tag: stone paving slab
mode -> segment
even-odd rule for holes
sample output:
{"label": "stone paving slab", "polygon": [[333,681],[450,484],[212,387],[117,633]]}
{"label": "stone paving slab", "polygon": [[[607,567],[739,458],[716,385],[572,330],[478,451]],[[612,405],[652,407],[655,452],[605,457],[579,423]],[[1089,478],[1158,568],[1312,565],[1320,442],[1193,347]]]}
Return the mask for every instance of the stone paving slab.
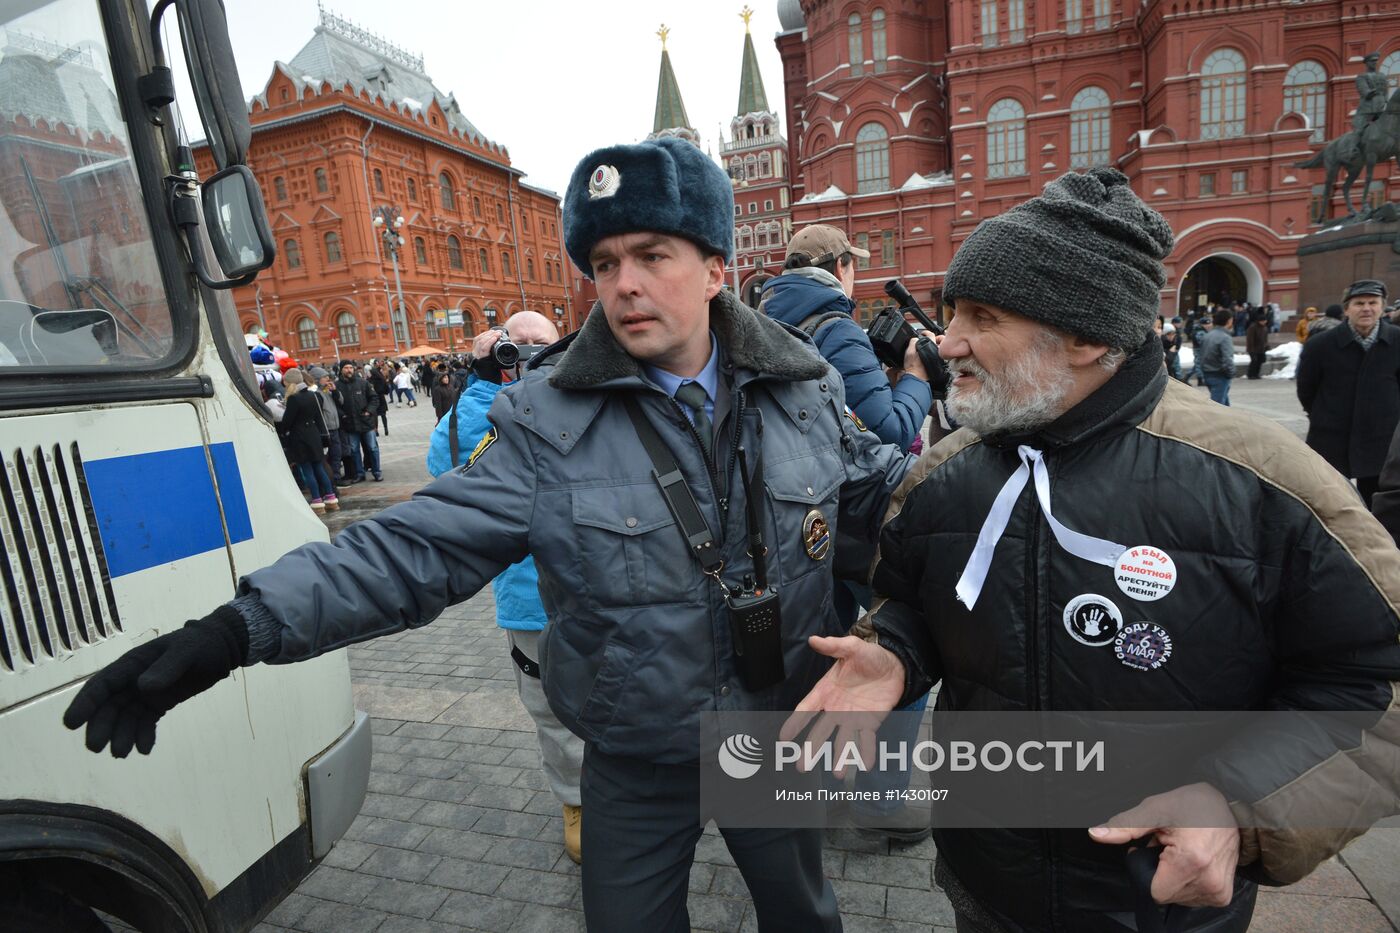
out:
{"label": "stone paving slab", "polygon": [[[540,773],[532,725],[516,697],[505,637],[495,626],[490,590],[449,610],[430,626],[349,648],[357,701],[371,712],[375,740],[369,798],[347,835],[305,882],[257,927],[257,931],[415,933],[583,931],[578,868],[563,854],[561,814]],[[1396,933],[1400,922],[1400,827],[1369,833],[1298,886],[1262,892],[1252,931],[1256,933]],[[952,907],[932,882],[933,843],[898,846],[846,830],[828,831],[824,866],[836,889],[847,933],[952,933]],[[753,906],[720,836],[711,828],[701,837],[690,877],[690,917],[696,930],[756,932]],[[355,503],[376,507],[409,495],[428,479],[422,463],[432,419],[430,407],[390,410],[391,437],[381,439],[386,483],[349,487],[345,519],[358,514]],[[1290,381],[1238,382],[1232,393],[1236,403],[1295,429],[1301,420]]]}

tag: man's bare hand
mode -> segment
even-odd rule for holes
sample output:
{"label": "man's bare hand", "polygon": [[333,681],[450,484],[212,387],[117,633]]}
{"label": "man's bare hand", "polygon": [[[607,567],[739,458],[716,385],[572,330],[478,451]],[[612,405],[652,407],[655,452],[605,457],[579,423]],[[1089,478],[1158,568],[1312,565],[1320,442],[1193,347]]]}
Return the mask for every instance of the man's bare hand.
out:
{"label": "man's bare hand", "polygon": [[473,359],[482,359],[489,355],[492,348],[504,335],[499,329],[491,328],[474,338],[471,351]]}
{"label": "man's bare hand", "polygon": [[[853,636],[833,637],[811,636],[808,644],[818,653],[837,659],[835,663],[798,705],[781,730],[779,738],[788,742],[812,725],[805,741],[812,747],[823,745],[834,733],[838,750],[850,742],[856,743],[864,761],[874,761],[876,731],[887,713],[895,707],[904,690],[905,672],[896,656],[884,648]],[[844,777],[839,769],[835,776]]]}
{"label": "man's bare hand", "polygon": [[[1089,829],[1089,835],[1097,842],[1108,844],[1125,844],[1150,833],[1163,850],[1151,886],[1151,895],[1157,903],[1221,908],[1231,902],[1240,847],[1238,826],[1223,795],[1210,784],[1198,783],[1144,799],[1141,804],[1110,819],[1108,825]],[[1186,828],[1183,823],[1194,824],[1201,828]]]}
{"label": "man's bare hand", "polygon": [[925,382],[929,382],[929,376],[917,351],[917,339],[911,339],[906,348],[903,366],[903,372],[913,376]]}

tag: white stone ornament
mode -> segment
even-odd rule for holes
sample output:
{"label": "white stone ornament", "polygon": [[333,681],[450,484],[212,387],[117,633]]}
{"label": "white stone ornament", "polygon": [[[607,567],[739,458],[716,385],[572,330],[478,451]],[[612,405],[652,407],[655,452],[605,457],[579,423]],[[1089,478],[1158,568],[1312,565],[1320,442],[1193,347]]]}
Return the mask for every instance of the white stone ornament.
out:
{"label": "white stone ornament", "polygon": [[1169,594],[1176,584],[1178,574],[1173,559],[1165,552],[1153,547],[1144,545],[1126,549],[1117,559],[1114,566],[1114,579],[1122,592],[1135,600],[1149,602],[1160,600]]}
{"label": "white stone ornament", "polygon": [[1075,598],[1066,605],[1063,615],[1064,624],[1071,637],[1082,644],[1092,647],[1103,647],[1113,643],[1123,625],[1121,613],[1115,604],[1107,598],[1098,594],[1086,593]]}
{"label": "white stone ornament", "polygon": [[610,165],[600,165],[594,170],[589,179],[588,188],[590,200],[611,197],[615,195],[620,185],[620,174],[616,168]]}

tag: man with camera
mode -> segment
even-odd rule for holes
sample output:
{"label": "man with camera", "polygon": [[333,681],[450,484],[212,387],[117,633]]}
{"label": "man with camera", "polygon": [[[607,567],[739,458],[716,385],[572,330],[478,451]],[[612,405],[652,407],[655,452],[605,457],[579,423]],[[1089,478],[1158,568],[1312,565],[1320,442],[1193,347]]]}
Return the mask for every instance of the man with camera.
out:
{"label": "man with camera", "polygon": [[839,372],[845,385],[847,405],[862,422],[883,441],[907,451],[918,436],[933,400],[926,368],[920,358],[915,341],[909,340],[902,360],[887,374],[867,333],[852,316],[856,306],[852,299],[855,282],[855,257],[869,258],[869,251],[850,244],[844,232],[830,225],[812,224],[797,232],[788,243],[783,273],[764,284],[760,308],[767,316],[802,330],[813,339],[819,353]]}
{"label": "man with camera", "polygon": [[[528,554],[534,555],[548,623],[541,644],[543,686],[555,715],[585,742],[582,895],[588,929],[610,933],[688,932],[687,884],[698,840],[700,715],[709,711],[790,710],[830,663],[807,646],[807,637],[840,631],[830,603],[838,536],[872,539],[887,502],[913,462],[847,417],[841,379],[801,335],[741,305],[722,285],[733,250],[733,191],[729,176],[689,141],[663,138],[598,150],[577,165],[565,197],[564,240],[572,261],[596,282],[600,300],[579,331],[533,358],[524,374],[495,396],[488,430],[461,468],[450,470],[407,501],[345,529],[334,542],[307,544],[239,581],[237,598],[185,627],[141,645],[89,679],[64,716],[71,729],[86,726],[89,749],[150,753],[160,716],[245,664],[296,662],[355,642],[426,624]],[[840,931],[834,891],[822,872],[822,837],[817,829],[722,830],[753,897],[760,931]]]}
{"label": "man with camera", "polygon": [[[497,625],[506,631],[520,699],[536,726],[542,766],[551,790],[563,810],[565,851],[573,861],[580,864],[582,811],[579,783],[584,743],[561,723],[549,707],[540,678],[539,643],[548,618],[540,599],[537,570],[531,557],[510,566],[492,581]],[[464,463],[491,428],[487,415],[501,388],[520,377],[523,364],[559,338],[554,324],[538,312],[522,311],[511,316],[503,327],[494,327],[473,339],[473,375],[449,414],[439,420],[431,437],[426,466],[434,478]]]}

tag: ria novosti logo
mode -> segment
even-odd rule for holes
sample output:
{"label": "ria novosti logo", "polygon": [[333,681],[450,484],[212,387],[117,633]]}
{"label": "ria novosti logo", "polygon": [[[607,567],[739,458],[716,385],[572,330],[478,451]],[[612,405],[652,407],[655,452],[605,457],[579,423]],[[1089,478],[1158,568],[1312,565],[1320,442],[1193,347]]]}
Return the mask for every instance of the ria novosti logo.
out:
{"label": "ria novosti logo", "polygon": [[761,744],[751,735],[740,733],[731,736],[723,742],[718,751],[718,759],[721,769],[728,777],[739,780],[750,778],[760,770],[763,758]]}

